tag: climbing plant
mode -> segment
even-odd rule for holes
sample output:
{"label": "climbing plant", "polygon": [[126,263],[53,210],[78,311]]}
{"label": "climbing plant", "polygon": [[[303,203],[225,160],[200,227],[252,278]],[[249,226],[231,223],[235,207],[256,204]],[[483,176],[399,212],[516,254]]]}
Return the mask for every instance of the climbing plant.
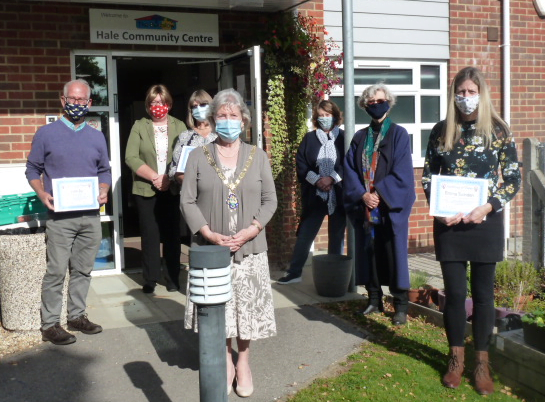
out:
{"label": "climbing plant", "polygon": [[299,195],[299,187],[297,183],[295,158],[299,144],[308,130],[307,123],[310,113],[310,108],[330,93],[332,88],[340,83],[338,67],[342,60],[342,54],[332,39],[326,39],[327,32],[311,17],[300,14],[282,14],[270,20],[266,27],[262,45],[265,50],[265,60],[267,80],[267,112],[271,134],[271,162],[278,198],[278,208],[273,220],[275,239],[283,241],[282,235],[287,211],[300,208]]}

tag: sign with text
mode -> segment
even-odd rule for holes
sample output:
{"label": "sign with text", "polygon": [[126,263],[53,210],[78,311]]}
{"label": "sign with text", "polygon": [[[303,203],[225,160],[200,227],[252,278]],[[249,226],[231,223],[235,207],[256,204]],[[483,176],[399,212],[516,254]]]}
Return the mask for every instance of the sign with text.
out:
{"label": "sign with text", "polygon": [[89,9],[90,25],[90,39],[92,43],[141,44],[195,46],[206,46],[215,47],[219,46],[219,27],[217,14],[204,14],[144,11],[101,9]]}

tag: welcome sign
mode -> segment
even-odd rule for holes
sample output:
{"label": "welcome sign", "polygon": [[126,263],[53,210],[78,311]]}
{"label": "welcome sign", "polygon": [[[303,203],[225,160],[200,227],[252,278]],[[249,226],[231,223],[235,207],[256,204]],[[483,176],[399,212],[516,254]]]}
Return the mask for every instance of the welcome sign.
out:
{"label": "welcome sign", "polygon": [[145,11],[135,11],[104,9],[89,9],[90,21],[90,39],[92,43],[139,44],[197,46],[206,46],[215,47],[219,46],[219,37],[218,18],[217,14],[198,14]]}

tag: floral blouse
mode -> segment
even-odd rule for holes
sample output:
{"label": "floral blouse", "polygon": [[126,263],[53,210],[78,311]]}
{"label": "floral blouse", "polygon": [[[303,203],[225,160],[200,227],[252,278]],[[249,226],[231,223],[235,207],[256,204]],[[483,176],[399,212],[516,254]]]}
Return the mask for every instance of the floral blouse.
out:
{"label": "floral blouse", "polygon": [[212,142],[217,138],[217,134],[211,132],[207,137],[203,137],[194,130],[190,129],[181,133],[176,141],[173,153],[172,161],[169,167],[168,174],[171,180],[173,180],[175,176],[177,169],[178,164],[181,154],[183,146],[193,146],[197,147],[206,145]]}
{"label": "floral blouse", "polygon": [[[475,135],[475,121],[463,123],[461,138],[451,151],[446,152],[442,150],[439,140],[444,122],[437,124],[432,131],[427,148],[422,180],[423,188],[429,201],[431,186],[431,176],[438,174],[488,179],[489,201],[495,211],[500,211],[516,194],[520,188],[521,178],[514,138],[510,132],[505,134],[499,126],[492,136],[492,143],[487,150],[484,146],[484,141],[482,137]],[[499,183],[500,179],[499,169],[504,183]]]}

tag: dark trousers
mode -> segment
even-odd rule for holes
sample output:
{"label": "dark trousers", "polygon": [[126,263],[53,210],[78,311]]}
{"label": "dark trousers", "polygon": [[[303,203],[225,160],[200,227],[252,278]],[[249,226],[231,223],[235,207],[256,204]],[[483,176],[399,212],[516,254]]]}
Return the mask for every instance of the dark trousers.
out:
{"label": "dark trousers", "polygon": [[307,260],[311,245],[319,231],[325,217],[328,216],[328,254],[342,254],[343,250],[346,225],[346,216],[343,210],[337,207],[332,215],[328,215],[327,203],[318,203],[314,209],[309,208],[302,217],[300,225],[298,230],[296,243],[294,249],[290,266],[287,272],[297,276],[301,276],[304,264]]}
{"label": "dark trousers", "polygon": [[[471,288],[473,303],[473,318],[472,323],[475,351],[488,351],[495,320],[494,297],[494,279],[496,263],[481,263],[471,262]],[[467,294],[467,284],[466,279],[467,261],[450,261],[448,262],[441,262],[441,266],[445,288],[444,322],[449,346],[456,347],[464,346],[464,337],[466,320],[465,301]]]}
{"label": "dark trousers", "polygon": [[180,257],[181,253],[180,232],[179,224],[180,220],[179,195],[173,195],[168,191],[158,193],[152,197],[134,196],[138,210],[142,245],[142,257],[143,277],[146,283],[157,283],[161,278],[161,261],[160,246],[163,242],[163,254],[167,268],[166,280],[179,287]]}
{"label": "dark trousers", "polygon": [[[397,287],[397,278],[396,265],[393,243],[394,236],[391,224],[387,218],[384,224],[373,226],[374,238],[368,231],[364,246],[367,250],[369,258],[369,273],[370,277],[366,288],[369,298],[369,303],[378,307],[383,295],[381,284],[388,284],[390,293],[393,297],[393,303],[396,312],[408,312],[408,291]],[[371,230],[370,228],[363,230]]]}

